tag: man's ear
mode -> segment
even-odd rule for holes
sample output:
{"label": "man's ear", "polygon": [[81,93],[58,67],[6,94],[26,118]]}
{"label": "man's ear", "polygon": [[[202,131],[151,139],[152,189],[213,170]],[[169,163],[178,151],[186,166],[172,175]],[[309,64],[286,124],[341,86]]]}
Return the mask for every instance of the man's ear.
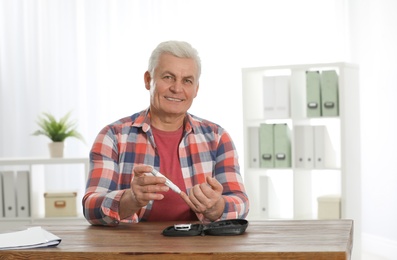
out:
{"label": "man's ear", "polygon": [[147,70],[144,74],[144,78],[145,88],[148,90],[150,90],[150,86],[151,78],[150,74]]}

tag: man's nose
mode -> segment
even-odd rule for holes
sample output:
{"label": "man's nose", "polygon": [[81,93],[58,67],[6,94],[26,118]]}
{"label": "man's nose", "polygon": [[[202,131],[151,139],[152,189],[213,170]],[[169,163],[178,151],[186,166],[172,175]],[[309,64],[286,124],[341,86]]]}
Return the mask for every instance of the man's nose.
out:
{"label": "man's nose", "polygon": [[181,90],[182,92],[183,87],[183,83],[180,81],[175,81],[170,88],[170,90],[176,93],[180,92]]}

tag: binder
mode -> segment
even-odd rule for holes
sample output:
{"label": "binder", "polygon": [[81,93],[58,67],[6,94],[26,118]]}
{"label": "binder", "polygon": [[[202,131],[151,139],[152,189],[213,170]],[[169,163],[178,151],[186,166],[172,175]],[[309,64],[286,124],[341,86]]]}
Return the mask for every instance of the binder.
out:
{"label": "binder", "polygon": [[320,75],[319,71],[307,71],[306,74],[306,95],[307,113],[307,117],[319,117],[322,115],[321,108],[321,88]]}
{"label": "binder", "polygon": [[3,204],[3,194],[4,190],[3,192],[2,178],[2,174],[0,171],[0,218],[3,218],[4,217]]}
{"label": "binder", "polygon": [[30,195],[29,188],[29,172],[27,171],[19,171],[17,172],[16,185],[16,190],[17,196],[16,194],[17,204],[17,217],[30,217],[30,206],[29,193]]}
{"label": "binder", "polygon": [[274,124],[274,164],[275,168],[287,168],[291,167],[291,145],[289,129],[287,124]]}
{"label": "binder", "polygon": [[269,187],[269,177],[267,176],[260,176],[259,179],[260,191],[259,189],[260,197],[260,214],[262,218],[267,219],[269,218],[269,193],[268,195]]}
{"label": "binder", "polygon": [[2,171],[3,184],[2,188],[3,192],[4,202],[4,216],[7,218],[11,218],[16,217],[16,202],[15,181],[15,173],[12,171],[4,171],[3,173]]}
{"label": "binder", "polygon": [[338,88],[338,76],[335,70],[328,70],[326,71],[322,71],[321,76],[321,89],[322,111],[322,116],[328,116],[330,117],[339,115],[339,111]]}
{"label": "binder", "polygon": [[263,168],[273,168],[274,166],[274,153],[273,149],[274,145],[273,130],[273,125],[264,123],[260,125],[259,129],[260,151],[260,167]]}
{"label": "binder", "polygon": [[275,104],[274,100],[276,95],[274,83],[274,77],[270,77],[264,76],[262,80],[263,88],[263,108],[264,114],[263,112],[264,119],[270,119],[275,118]]}
{"label": "binder", "polygon": [[336,167],[336,154],[327,130],[327,127],[322,125],[312,127],[314,128],[314,159],[315,157],[314,164],[314,168],[329,168]]}
{"label": "binder", "polygon": [[289,83],[289,76],[283,75],[285,76],[267,76],[263,77],[263,96],[264,119],[269,119],[290,118],[289,94],[290,96]]}
{"label": "binder", "polygon": [[260,150],[259,131],[259,127],[250,127],[248,128],[249,148],[249,166],[252,168],[259,168],[260,164],[260,158],[259,160]]}
{"label": "binder", "polygon": [[313,127],[309,125],[298,125],[300,126],[295,126],[294,130],[295,156],[295,167],[298,168],[310,169],[314,167],[314,161],[313,163],[314,153],[314,140]]}
{"label": "binder", "polygon": [[275,118],[289,118],[290,116],[290,82],[290,77],[288,76],[276,76],[274,80],[275,82],[275,92],[276,94],[274,99],[275,101]]}

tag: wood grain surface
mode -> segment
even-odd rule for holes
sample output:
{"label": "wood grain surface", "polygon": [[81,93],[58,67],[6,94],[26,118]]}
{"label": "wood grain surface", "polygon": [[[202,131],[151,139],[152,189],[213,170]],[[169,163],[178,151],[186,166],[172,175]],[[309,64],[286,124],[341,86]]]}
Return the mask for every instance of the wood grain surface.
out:
{"label": "wood grain surface", "polygon": [[251,221],[245,233],[237,236],[204,236],[182,237],[165,237],[161,233],[164,228],[174,224],[170,222],[156,222],[132,224],[121,224],[116,227],[91,226],[85,220],[69,222],[60,220],[40,223],[42,227],[60,237],[62,241],[57,247],[22,250],[16,250],[0,251],[0,259],[136,259],[263,259],[314,259],[318,260],[327,259],[350,259],[353,233],[353,220],[281,220]]}

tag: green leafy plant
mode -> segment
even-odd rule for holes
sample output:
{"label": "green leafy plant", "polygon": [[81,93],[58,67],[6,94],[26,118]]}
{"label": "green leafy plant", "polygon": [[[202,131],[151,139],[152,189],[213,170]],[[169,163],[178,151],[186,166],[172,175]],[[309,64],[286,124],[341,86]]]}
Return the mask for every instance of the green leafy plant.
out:
{"label": "green leafy plant", "polygon": [[65,116],[61,117],[58,122],[52,114],[44,112],[41,116],[38,117],[37,123],[40,129],[34,132],[33,135],[44,135],[51,139],[54,142],[63,142],[66,138],[70,137],[74,137],[84,142],[83,136],[76,130],[77,122],[75,121],[71,121],[70,118],[71,112],[67,113]]}

